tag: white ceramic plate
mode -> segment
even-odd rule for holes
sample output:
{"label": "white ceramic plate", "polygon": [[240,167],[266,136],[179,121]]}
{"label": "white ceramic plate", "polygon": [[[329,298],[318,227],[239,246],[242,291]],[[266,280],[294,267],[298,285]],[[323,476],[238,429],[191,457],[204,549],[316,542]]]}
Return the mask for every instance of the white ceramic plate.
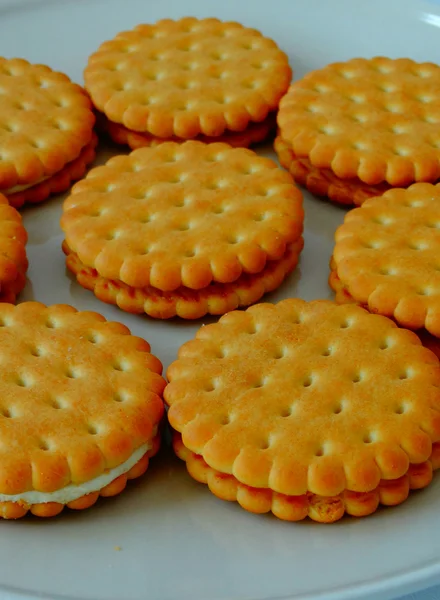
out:
{"label": "white ceramic plate", "polygon": [[[119,497],[101,502],[92,509],[44,521],[35,519],[0,523],[0,600],[42,598],[74,600],[299,600],[390,599],[440,582],[440,476],[426,491],[414,494],[403,506],[382,511],[364,520],[347,519],[330,527],[311,523],[287,524],[270,517],[252,516],[237,506],[215,499],[204,486],[192,482],[183,465],[165,450],[144,479],[133,484]],[[262,30],[288,52],[297,78],[309,70],[335,60],[381,54],[393,57],[406,56],[440,63],[440,1],[405,0],[215,0],[0,0],[0,55],[19,56],[64,71],[80,83],[88,55],[104,40],[138,23],[191,14],[237,20]],[[99,310],[108,318],[125,322],[136,335],[146,337],[166,367],[175,357],[178,346],[193,335],[200,323],[159,322],[131,316],[97,301],[66,274],[59,225],[62,198],[55,198],[44,205],[23,211],[29,235],[30,279],[22,299],[37,299],[46,303],[71,303],[79,309]],[[326,285],[334,230],[343,219],[344,210],[306,195],[306,243],[299,270],[269,300],[295,295],[308,299],[332,297]],[[416,595],[417,599],[440,597],[433,591]],[[103,161],[112,151],[103,149],[98,160]]]}

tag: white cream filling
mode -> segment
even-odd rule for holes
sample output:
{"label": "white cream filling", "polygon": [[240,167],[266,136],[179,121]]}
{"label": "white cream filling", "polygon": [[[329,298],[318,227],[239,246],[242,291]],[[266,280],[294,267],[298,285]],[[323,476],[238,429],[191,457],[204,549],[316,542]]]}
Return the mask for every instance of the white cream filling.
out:
{"label": "white cream filling", "polygon": [[48,493],[36,491],[29,491],[14,495],[0,494],[0,502],[22,502],[30,505],[39,503],[58,502],[56,503],[66,504],[75,500],[83,496],[100,490],[109,484],[118,477],[129,471],[144,455],[151,447],[149,444],[144,444],[139,448],[122,464],[114,468],[91,480],[78,485],[72,484],[54,492]]}
{"label": "white cream filling", "polygon": [[50,178],[50,176],[46,176],[41,178],[35,182],[31,183],[32,184],[17,185],[13,187],[6,189],[4,189],[0,190],[0,193],[7,195],[20,192],[35,186],[45,181]]}

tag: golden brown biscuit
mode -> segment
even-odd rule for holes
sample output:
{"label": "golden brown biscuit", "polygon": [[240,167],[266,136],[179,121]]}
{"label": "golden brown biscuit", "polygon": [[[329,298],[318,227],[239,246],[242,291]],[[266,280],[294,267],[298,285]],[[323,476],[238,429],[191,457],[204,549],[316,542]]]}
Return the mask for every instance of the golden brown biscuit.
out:
{"label": "golden brown biscuit", "polygon": [[190,139],[200,135],[219,136],[226,132],[242,132],[252,123],[263,121],[271,111],[277,110],[280,99],[287,89],[292,75],[287,56],[270,40],[257,31],[233,22],[222,22],[215,18],[203,19],[189,17],[174,21],[166,18],[151,25],[140,25],[130,31],[120,33],[113,40],[104,42],[90,58],[84,74],[86,88],[90,94],[95,107],[112,121],[123,125],[129,130],[147,133],[159,138],[177,138]]}
{"label": "golden brown biscuit", "polygon": [[[270,113],[262,122],[250,124],[243,132],[230,132],[226,131],[221,135],[216,137],[198,136],[195,141],[201,141],[205,143],[212,143],[217,142],[226,143],[233,147],[246,147],[263,142],[271,133],[275,131],[275,117],[274,113]],[[143,133],[132,131],[119,124],[110,121],[104,118],[100,120],[101,129],[105,131],[115,143],[127,145],[133,150],[144,147],[154,146],[167,141],[181,142],[186,141],[177,137],[169,138],[159,138]]]}
{"label": "golden brown biscuit", "polygon": [[296,242],[288,247],[284,256],[279,260],[267,262],[265,268],[257,274],[243,274],[232,283],[212,283],[204,289],[196,290],[182,287],[170,292],[164,292],[153,287],[133,288],[119,281],[112,280],[99,276],[96,270],[83,265],[76,254],[71,252],[67,244],[63,243],[63,250],[67,256],[66,263],[68,268],[76,277],[79,284],[93,292],[100,301],[116,305],[126,312],[138,314],[144,313],[154,318],[167,319],[177,316],[186,319],[197,319],[207,314],[220,315],[240,307],[248,306],[256,302],[265,294],[278,288],[287,276],[297,265],[303,245],[303,239],[299,238]]}
{"label": "golden brown biscuit", "polygon": [[329,169],[319,169],[313,166],[308,158],[297,158],[287,143],[279,136],[275,139],[274,147],[281,165],[289,171],[297,184],[305,187],[314,195],[327,197],[334,202],[344,205],[351,205],[360,206],[368,198],[378,196],[382,194],[390,188],[389,184],[384,183],[374,186],[368,185],[356,178],[343,180],[339,178]]}
{"label": "golden brown biscuit", "polygon": [[[275,162],[242,148],[234,149],[224,143],[206,144],[190,141],[182,144],[167,142],[156,147],[139,149],[126,156],[114,157],[104,166],[92,170],[85,179],[75,185],[65,204],[61,224],[65,233],[68,254],[74,254],[75,272],[88,268],[96,271],[92,277],[100,276],[100,289],[109,281],[129,287],[128,293],[147,306],[145,297],[157,296],[168,303],[170,311],[174,311],[175,299],[187,294],[196,311],[211,312],[208,298],[217,298],[221,288],[209,288],[214,284],[237,284],[253,290],[251,297],[260,296],[267,287],[266,267],[280,261],[281,281],[296,263],[302,246],[303,213],[302,196],[289,174],[278,168]],[[243,304],[229,286],[221,291],[231,297],[235,306]],[[200,297],[191,292],[206,291]]]}
{"label": "golden brown biscuit", "polygon": [[293,84],[280,103],[278,122],[280,135],[298,158],[307,158],[313,167],[330,170],[340,179],[357,179],[369,185],[386,184],[403,187],[415,182],[434,182],[440,178],[440,137],[438,125],[440,121],[440,66],[430,63],[418,63],[407,58],[395,59],[376,57],[369,59],[357,58],[345,62],[335,63],[308,74],[301,80]]}
{"label": "golden brown biscuit", "polygon": [[176,439],[176,449],[196,479],[208,482],[212,491],[224,499],[237,500],[245,508],[254,512],[271,512],[283,519],[296,520],[308,516],[323,523],[339,519],[345,511],[359,516],[373,512],[379,503],[395,504],[405,500],[409,489],[429,485],[433,468],[440,466],[440,363],[433,353],[423,347],[415,333],[400,329],[389,319],[371,314],[356,305],[339,306],[331,302],[288,299],[276,305],[262,304],[224,315],[218,323],[200,328],[195,339],[181,346],[177,360],[167,370],[168,384],[164,393],[170,424],[182,437]]}
{"label": "golden brown biscuit", "polygon": [[113,495],[122,491],[128,478],[137,477],[147,469],[149,457],[159,449],[158,427],[163,414],[162,392],[164,387],[160,361],[150,353],[150,345],[145,341],[132,335],[123,324],[108,322],[97,313],[79,312],[66,305],[45,306],[34,301],[18,305],[0,304],[0,440],[0,517],[17,518],[29,511],[39,516],[52,516],[59,513],[65,505],[75,509],[85,508],[96,502],[99,495]]}
{"label": "golden brown biscuit", "polygon": [[440,227],[440,188],[431,184],[418,183],[404,189],[390,190],[380,197],[367,200],[362,206],[347,213],[343,225],[338,228],[335,235],[336,244],[333,252],[334,268],[343,286],[356,302],[366,306],[372,312],[391,317],[401,326],[415,330],[426,328],[433,336],[440,337],[440,237],[438,231]]}
{"label": "golden brown biscuit", "polygon": [[113,157],[104,166],[93,169],[86,178],[76,184],[64,204],[64,213],[61,222],[69,248],[76,253],[83,264],[96,269],[103,277],[120,281],[137,288],[151,285],[163,291],[172,291],[184,286],[193,289],[203,289],[212,282],[231,283],[244,273],[258,273],[263,269],[267,260],[277,260],[284,256],[287,247],[301,236],[303,225],[302,196],[289,175],[277,167],[276,163],[245,149],[234,149],[225,144],[207,144],[191,141],[183,144],[168,142],[155,147],[136,150],[129,155]]}
{"label": "golden brown biscuit", "polygon": [[6,197],[0,194],[0,302],[7,302],[14,303],[17,296],[24,287],[26,280],[26,274],[28,266],[28,262],[25,248],[27,241],[27,234],[22,222],[21,217],[14,208],[9,205]]}
{"label": "golden brown biscuit", "polygon": [[0,187],[2,191],[22,185],[36,185],[44,179],[52,176],[59,172],[69,163],[77,159],[83,148],[91,142],[94,119],[89,98],[82,88],[71,82],[66,75],[53,71],[47,66],[31,64],[22,59],[10,59],[0,58]]}
{"label": "golden brown biscuit", "polygon": [[56,174],[35,185],[25,186],[17,186],[3,192],[7,197],[10,205],[16,208],[20,208],[26,204],[35,204],[43,201],[53,194],[58,194],[68,189],[73,181],[81,179],[84,175],[88,166],[95,158],[98,139],[94,133],[91,140],[82,150],[77,158],[67,164]]}

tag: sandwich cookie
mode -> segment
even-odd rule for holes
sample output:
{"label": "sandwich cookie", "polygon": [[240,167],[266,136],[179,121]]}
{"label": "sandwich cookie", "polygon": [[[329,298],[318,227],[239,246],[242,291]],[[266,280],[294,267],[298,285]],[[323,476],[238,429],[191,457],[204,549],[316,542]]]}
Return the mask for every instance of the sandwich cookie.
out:
{"label": "sandwich cookie", "polygon": [[160,448],[159,427],[164,411],[161,397],[165,382],[160,375],[162,367],[160,361],[150,353],[150,345],[145,341],[132,335],[123,324],[107,322],[99,313],[77,312],[74,308],[64,305],[45,306],[34,301],[18,305],[0,304],[0,517],[14,519],[24,516],[28,511],[37,516],[48,517],[59,514],[65,506],[74,509],[83,509],[92,506],[100,496],[111,496],[121,493],[129,479],[139,477],[147,470],[150,458]]}
{"label": "sandwich cookie", "polygon": [[317,522],[332,523],[347,513],[358,517],[372,514],[380,504],[391,506],[405,501],[410,490],[423,488],[431,482],[432,472],[440,466],[440,363],[433,353],[424,347],[415,333],[399,328],[387,318],[369,313],[357,305],[337,305],[331,302],[289,299],[276,304],[258,304],[244,311],[235,311],[223,316],[218,323],[201,327],[194,338],[180,348],[177,359],[167,370],[168,384],[164,393],[170,423],[175,431],[174,446],[177,455],[184,460],[191,476],[203,483],[219,498],[237,502],[246,510],[256,513],[271,513],[284,520],[295,521],[309,517]]}
{"label": "sandwich cookie", "polygon": [[105,166],[91,170],[86,178],[75,185],[65,202],[61,225],[65,235],[64,251],[67,256],[67,265],[82,286],[93,291],[100,300],[118,305],[122,310],[164,319],[176,316],[193,320],[207,314],[220,314],[257,302],[264,294],[277,288],[297,264],[303,245],[302,233],[304,216],[301,193],[288,173],[277,167],[276,163],[249,150],[218,143],[212,144],[189,141],[183,143],[167,142],[151,148],[144,148],[110,159]]}
{"label": "sandwich cookie", "polygon": [[182,141],[193,139],[204,142],[219,141],[235,146],[246,146],[264,140],[274,128],[276,113],[280,99],[287,90],[293,74],[286,55],[275,43],[258,32],[234,22],[223,22],[215,18],[201,19],[187,17],[178,20],[164,19],[154,24],[139,25],[132,30],[120,33],[113,40],[104,42],[90,58],[84,73],[85,85],[95,107],[102,117],[102,125],[116,142],[127,144],[133,149],[169,141]]}
{"label": "sandwich cookie", "polygon": [[440,67],[432,63],[419,63],[406,58],[395,59],[375,57],[370,59],[359,58],[332,64],[308,74],[301,80],[293,83],[281,101],[277,119],[279,131],[275,147],[281,163],[293,174],[297,182],[307,187],[312,193],[325,196],[338,203],[360,205],[369,197],[380,195],[389,188],[406,187],[416,182],[436,182],[440,177]]}
{"label": "sandwich cookie", "polygon": [[0,58],[0,192],[4,194],[12,206],[18,208],[27,203],[39,203],[53,193],[58,193],[67,189],[72,181],[83,176],[87,166],[94,158],[97,139],[93,132],[94,118],[91,102],[82,88],[71,82],[66,75],[53,71],[47,66],[30,63],[22,59],[10,59]]}

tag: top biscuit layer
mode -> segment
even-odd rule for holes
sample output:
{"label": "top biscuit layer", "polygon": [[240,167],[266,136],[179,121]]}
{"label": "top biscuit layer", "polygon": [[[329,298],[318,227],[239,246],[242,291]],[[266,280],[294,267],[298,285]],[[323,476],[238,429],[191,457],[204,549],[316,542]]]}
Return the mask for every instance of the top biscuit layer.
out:
{"label": "top biscuit layer", "polygon": [[73,160],[79,155],[81,150],[91,139],[94,120],[90,101],[84,91],[77,85],[72,83],[66,75],[53,71],[47,66],[31,64],[24,60],[0,58],[0,190],[20,185],[33,184],[61,170],[65,164]]}
{"label": "top biscuit layer", "polygon": [[136,449],[151,440],[163,412],[163,404],[160,397],[164,386],[159,360],[150,354],[149,343],[128,334],[129,330],[121,324],[108,322],[96,313],[75,311],[72,307],[61,305],[47,307],[38,303],[24,303],[15,307],[9,304],[0,304],[0,494],[16,494],[31,490],[51,492],[72,483],[77,484],[94,478],[127,460]]}
{"label": "top biscuit layer", "polygon": [[393,317],[401,325],[415,330],[424,327],[435,336],[440,337],[440,186],[420,183],[405,189],[390,190],[380,197],[369,199],[359,208],[349,212],[335,234],[336,244],[333,255],[335,268],[342,283],[357,302],[367,305],[371,311]]}
{"label": "top biscuit layer", "polygon": [[263,121],[270,111],[275,110],[281,97],[286,91],[292,76],[287,57],[274,42],[257,31],[233,22],[222,22],[215,18],[206,19],[184,18],[176,21],[167,18],[152,25],[139,25],[134,30],[121,33],[112,40],[103,43],[96,53],[91,56],[84,74],[86,87],[96,107],[110,119],[134,131],[145,132],[161,138],[177,137],[189,139],[198,135],[219,136],[226,130],[243,131],[251,121]]}
{"label": "top biscuit layer", "polygon": [[281,135],[298,157],[308,157],[315,167],[332,169],[336,176],[343,179],[357,177],[364,182],[373,186],[385,181],[394,186],[406,186],[416,181],[433,182],[440,178],[440,67],[431,63],[417,63],[409,59],[392,59],[377,57],[370,59],[356,59],[331,65],[308,74],[304,79],[293,84],[281,102],[278,120]]}
{"label": "top biscuit layer", "polygon": [[189,141],[182,144],[168,142],[154,148],[139,149],[126,156],[113,157],[105,166],[92,169],[86,178],[74,186],[64,205],[64,214],[61,222],[69,248],[78,255],[82,263],[97,270],[102,277],[119,280],[135,288],[151,286],[167,292],[183,286],[193,289],[204,289],[213,281],[224,283],[235,281],[243,272],[260,273],[268,260],[279,260],[285,253],[287,245],[297,240],[301,234],[303,225],[302,196],[289,174],[279,168],[272,160],[258,156],[250,150],[232,148],[226,144]]}
{"label": "top biscuit layer", "polygon": [[410,463],[419,463],[429,459],[433,442],[440,440],[440,366],[436,356],[422,346],[415,333],[400,329],[389,319],[371,314],[356,305],[339,306],[327,301],[308,302],[290,298],[276,305],[259,304],[243,312],[233,312],[222,317],[218,323],[202,327],[194,339],[181,347],[177,361],[170,366],[167,373],[169,383],[163,396],[170,407],[168,415],[171,425],[181,433],[186,447],[203,457],[207,464],[222,473],[231,474],[241,482],[252,487],[267,488],[288,495],[302,495],[308,491],[325,496],[337,495],[345,489],[362,492],[374,490],[382,479],[397,479],[406,473]]}
{"label": "top biscuit layer", "polygon": [[27,240],[27,234],[22,222],[21,217],[17,211],[9,205],[7,199],[0,193],[0,292],[3,284],[7,284],[15,280],[19,272],[27,264],[27,260],[25,247]]}

